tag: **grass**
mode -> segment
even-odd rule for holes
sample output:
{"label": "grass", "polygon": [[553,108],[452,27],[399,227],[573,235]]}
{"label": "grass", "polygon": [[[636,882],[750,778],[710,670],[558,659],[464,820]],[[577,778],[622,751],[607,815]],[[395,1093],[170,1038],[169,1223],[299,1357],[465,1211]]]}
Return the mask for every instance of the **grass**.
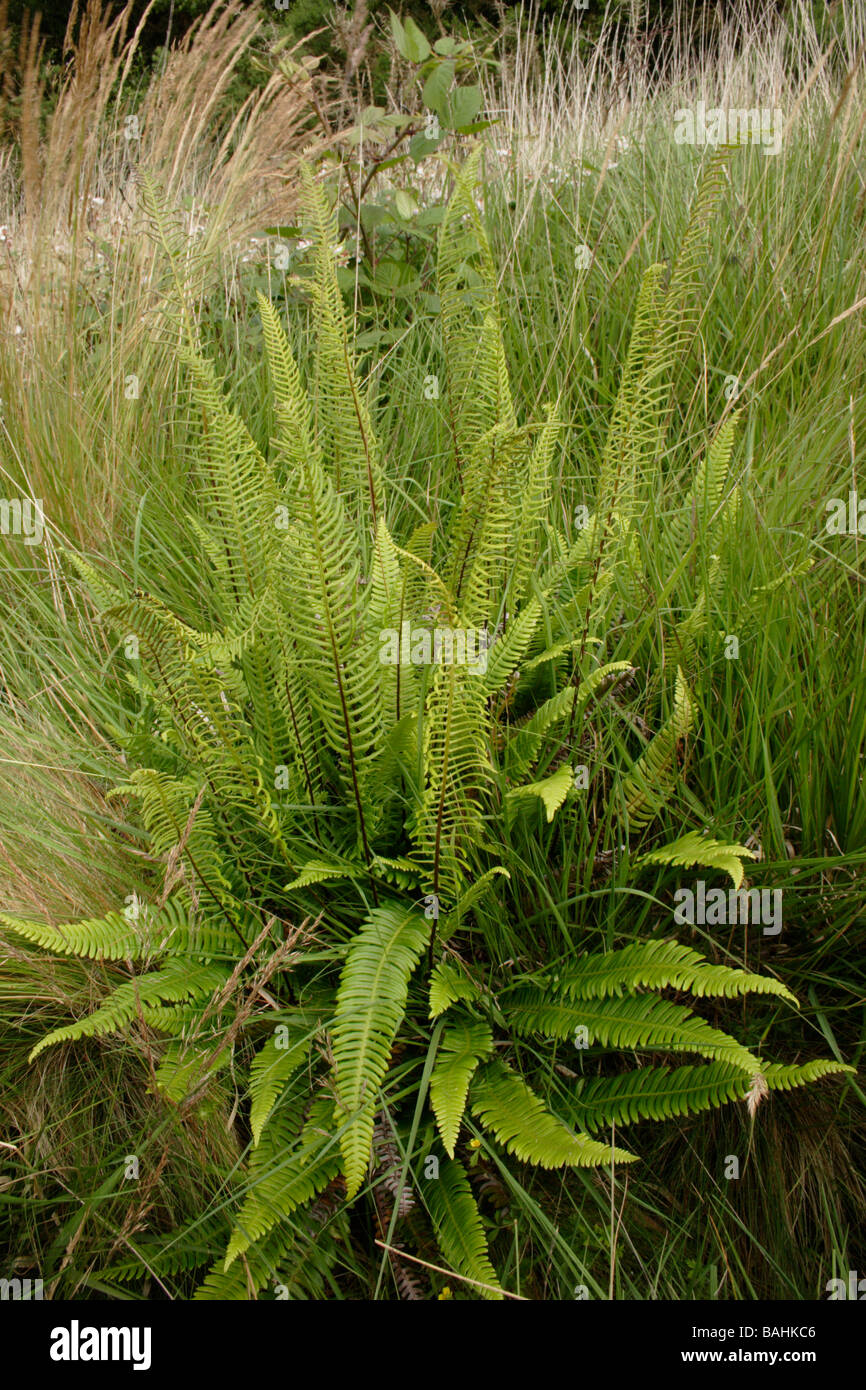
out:
{"label": "grass", "polygon": [[[660,545],[661,520],[682,507],[683,484],[707,435],[734,406],[724,389],[735,376],[742,415],[734,458],[743,498],[737,534],[710,594],[710,641],[688,674],[701,713],[682,804],[670,811],[673,834],[685,813],[759,851],[752,881],[784,890],[784,929],[778,942],[744,928],[693,930],[710,957],[778,974],[802,1001],[799,1014],[773,1000],[750,1007],[750,1026],[793,1060],[831,1054],[858,1065],[865,1046],[863,868],[866,850],[863,539],[825,533],[826,502],[859,489],[864,413],[864,125],[862,10],[840,2],[819,34],[800,3],[787,23],[738,11],[690,57],[674,30],[652,57],[634,33],[623,48],[610,35],[583,65],[555,31],[514,47],[485,103],[501,120],[488,134],[485,214],[499,266],[513,384],[526,417],[557,396],[566,425],[554,515],[569,520],[593,486],[642,270],[675,247],[706,151],[674,143],[674,110],[695,102],[780,106],[786,125],[778,157],[747,147],[735,156],[707,262],[698,351],[681,383],[664,466],[648,498],[639,542],[653,583],[610,635],[608,661],[628,655],[641,669],[644,704],[631,710],[656,727],[680,654],[666,650],[661,616],[692,605],[707,576],[685,572],[674,589]],[[59,922],[103,912],[140,887],[146,872],[140,833],[106,797],[124,770],[111,740],[126,694],[118,663],[61,557],[73,545],[194,615],[200,591],[185,515],[195,483],[165,262],[141,207],[141,172],[152,174],[189,249],[184,294],[258,438],[270,432],[253,291],[271,292],[303,345],[307,312],[272,262],[264,226],[293,220],[297,158],[325,141],[309,79],[288,83],[277,67],[238,112],[221,101],[234,66],[248,53],[268,59],[255,13],[232,5],[208,17],[145,90],[124,91],[136,40],[124,27],[85,22],[67,82],[42,111],[32,72],[10,117],[0,171],[0,286],[8,329],[0,336],[0,464],[6,495],[42,498],[47,522],[44,546],[2,538],[0,591],[7,615],[0,654],[0,863],[3,909]],[[582,1283],[593,1298],[823,1298],[827,1279],[857,1267],[866,1199],[855,1156],[864,1136],[864,1081],[855,1076],[772,1099],[750,1124],[738,1108],[630,1134],[644,1161],[627,1174],[513,1175],[484,1159],[503,1281],[535,1298],[571,1298]],[[180,1118],[149,1090],[151,1039],[64,1049],[25,1061],[37,1038],[100,999],[113,967],[56,961],[5,942],[0,949],[3,1147],[0,1157],[0,1241],[20,1274],[40,1272],[57,1295],[154,1296],[153,1282],[106,1272],[159,1234],[198,1222],[204,1250],[219,1248],[227,1179],[242,1153],[228,1101]],[[672,872],[627,890],[601,806],[593,844],[588,818],[516,833],[508,920],[481,924],[489,958],[505,962],[533,930],[539,957],[670,933]],[[454,502],[457,480],[446,475],[447,419],[422,386],[437,366],[437,335],[423,310],[356,295],[358,331],[402,321],[400,350],[367,360],[383,434],[404,465],[396,526]],[[354,1240],[322,1297],[370,1297],[379,1284],[379,1256]],[[134,1153],[145,1176],[130,1200],[117,1166]],[[120,131],[128,103],[142,120],[134,161]],[[197,1281],[179,1267],[161,1293],[185,1299]],[[550,1098],[567,1105],[568,1058],[550,1080]],[[575,268],[576,245],[591,248],[589,268]],[[737,1180],[724,1177],[728,1155],[742,1159]],[[739,637],[738,659],[725,658],[725,636]],[[738,1006],[719,1003],[721,1026]]]}

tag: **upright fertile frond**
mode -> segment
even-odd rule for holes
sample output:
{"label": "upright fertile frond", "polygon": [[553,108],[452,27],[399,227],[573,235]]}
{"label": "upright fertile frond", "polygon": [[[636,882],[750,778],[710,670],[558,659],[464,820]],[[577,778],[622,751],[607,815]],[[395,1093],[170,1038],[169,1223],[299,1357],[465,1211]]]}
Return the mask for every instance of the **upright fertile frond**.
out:
{"label": "upright fertile frond", "polygon": [[[706,255],[709,231],[723,194],[727,167],[732,151],[724,146],[714,151],[702,173],[690,212],[687,228],[680,244],[660,310],[658,329],[646,361],[645,382],[650,388],[682,361],[695,336],[700,319],[699,274]],[[664,429],[666,415],[664,411],[658,421],[659,433]]]}
{"label": "upright fertile frond", "polygon": [[469,867],[470,855],[484,839],[480,800],[488,788],[492,772],[487,745],[488,718],[484,680],[467,664],[438,665],[433,669],[424,714],[423,766],[425,779],[421,802],[410,829],[418,862],[422,865],[430,889],[442,906],[457,899]]}
{"label": "upright fertile frond", "polygon": [[652,265],[645,273],[638,298],[629,355],[617,399],[603,459],[596,505],[598,533],[593,540],[603,550],[608,544],[615,511],[629,522],[639,504],[641,492],[646,495],[666,437],[676,370],[692,342],[699,322],[698,282],[710,220],[720,199],[728,150],[715,152],[701,181],[690,214],[689,223],[667,286],[662,290],[662,265]]}
{"label": "upright fertile frond", "polygon": [[519,527],[521,513],[518,480],[524,473],[530,445],[528,432],[511,426],[496,425],[475,441],[468,455],[461,503],[449,533],[450,562],[444,573],[446,584],[453,595],[455,605],[465,624],[479,626],[486,621],[495,621],[513,568],[514,543]]}
{"label": "upright fertile frond", "polygon": [[459,169],[440,230],[437,275],[448,384],[448,407],[459,468],[481,436],[498,424],[508,428],[514,423],[514,412],[507,380],[496,298],[496,273],[483,223],[474,198],[481,152],[479,145]]}
{"label": "upright fertile frond", "polygon": [[510,610],[525,600],[530,577],[537,569],[539,543],[539,536],[549,510],[553,467],[554,450],[562,429],[555,407],[548,406],[546,419],[530,455],[525,475],[517,479],[515,487],[518,517],[513,535],[512,570],[504,597],[505,606]]}
{"label": "upright fertile frond", "polygon": [[628,661],[610,663],[598,668],[577,686],[567,686],[542,704],[534,714],[520,726],[507,743],[506,765],[512,779],[523,775],[541,752],[545,735],[552,726],[569,718],[576,724],[590,700],[600,691],[608,689],[617,675],[632,669]]}
{"label": "upright fertile frond", "polygon": [[505,630],[488,648],[487,669],[484,675],[485,686],[488,692],[495,693],[502,689],[511,673],[518,667],[531,643],[542,616],[542,607],[538,599],[533,597],[522,607],[520,611],[508,624]]}
{"label": "upright fertile frond", "polygon": [[162,250],[168,264],[173,283],[174,296],[168,298],[163,308],[171,322],[177,312],[178,343],[185,342],[188,347],[194,347],[198,340],[198,327],[195,315],[195,305],[198,294],[199,268],[205,265],[203,257],[198,263],[191,246],[191,239],[179,221],[164,192],[149,171],[143,170],[139,175],[143,209],[151,225],[151,234]]}
{"label": "upright fertile frond", "polygon": [[276,491],[270,469],[239,417],[229,406],[218,383],[212,363],[187,349],[179,354],[191,373],[193,397],[203,412],[204,423],[196,460],[206,485],[200,499],[204,515],[209,519],[212,542],[211,554],[217,562],[221,597],[227,608],[226,619],[245,596],[257,594],[270,578],[270,557],[276,545],[277,534],[274,527]]}
{"label": "upright fertile frond", "polygon": [[313,311],[317,340],[314,403],[316,435],[328,475],[338,492],[345,490],[355,496],[358,522],[374,526],[383,513],[384,501],[380,449],[374,433],[367,401],[355,373],[341,296],[336,276],[337,227],[335,213],[329,208],[325,194],[307,165],[302,167],[304,213],[313,231],[315,276],[312,283]]}
{"label": "upright fertile frond", "polygon": [[593,538],[596,545],[604,544],[614,509],[630,495],[640,458],[641,444],[645,442],[640,423],[641,412],[647,411],[646,388],[643,377],[648,355],[658,329],[662,297],[663,264],[656,263],[649,266],[642,277],[635,308],[628,352],[609,427],[597,489],[596,514],[601,530]]}
{"label": "upright fertile frond", "polygon": [[401,711],[413,707],[418,674],[412,665],[395,665],[382,661],[382,634],[402,633],[406,584],[400,554],[384,521],[380,517],[373,543],[371,576],[366,593],[366,609],[364,617],[365,638],[367,649],[366,658],[371,664],[379,666],[380,698],[384,728],[391,729],[401,716]]}
{"label": "upright fertile frond", "polygon": [[665,539],[675,560],[684,557],[702,529],[707,530],[711,522],[719,520],[719,510],[725,488],[736,431],[741,412],[737,411],[727,417],[711,442],[695,473],[693,481],[683,505],[671,519],[665,529]]}
{"label": "upright fertile frond", "polygon": [[648,824],[660,813],[673,791],[676,779],[676,753],[679,740],[685,737],[691,728],[694,716],[694,705],[681,670],[677,668],[673,711],[661,730],[655,735],[621,782],[620,797],[624,805],[629,827],[635,829]]}
{"label": "upright fertile frond", "polygon": [[388,906],[375,909],[350,945],[340,983],[332,1032],[332,1040],[339,1118],[343,1127],[340,1139],[348,1197],[354,1196],[363,1182],[371,1148],[380,1085],[385,1076],[392,1046],[406,1008],[409,980],[425,946],[428,933],[425,918],[414,908]]}
{"label": "upright fertile frond", "polygon": [[[291,643],[285,637],[280,669],[296,677],[287,684],[288,712],[298,725],[298,737],[304,747],[301,674],[328,744],[337,755],[356,808],[359,839],[369,862],[371,831],[377,817],[377,800],[372,790],[382,726],[379,667],[368,648],[359,660],[358,644],[363,635],[359,594],[359,550],[355,525],[323,463],[319,441],[305,437],[308,415],[292,354],[276,314],[264,310],[266,346],[275,382],[283,383],[276,448],[286,453],[286,461],[292,471],[290,507],[295,508],[299,523],[278,558],[285,592],[284,622],[291,632]],[[303,456],[299,456],[298,439],[302,442]]]}

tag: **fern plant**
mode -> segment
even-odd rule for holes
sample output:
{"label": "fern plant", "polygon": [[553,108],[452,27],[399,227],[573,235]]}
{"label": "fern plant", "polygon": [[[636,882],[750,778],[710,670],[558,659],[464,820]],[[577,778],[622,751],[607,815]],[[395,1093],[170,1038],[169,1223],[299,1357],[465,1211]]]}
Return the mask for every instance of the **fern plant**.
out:
{"label": "fern plant", "polygon": [[[778,979],[709,962],[687,944],[658,940],[542,961],[528,939],[520,968],[484,956],[472,931],[480,911],[502,912],[514,825],[557,822],[584,793],[572,763],[597,714],[635,678],[631,663],[605,652],[606,626],[642,579],[635,516],[664,444],[675,373],[688,347],[700,246],[720,174],[713,164],[668,285],[659,265],[646,271],[599,479],[596,510],[575,536],[550,523],[550,505],[562,429],[553,404],[538,422],[522,422],[510,390],[492,256],[475,199],[478,152],[458,172],[439,238],[438,278],[457,500],[445,524],[395,532],[387,461],[356,366],[334,270],[335,219],[320,185],[307,173],[304,201],[316,251],[308,294],[318,347],[311,379],[304,381],[277,310],[259,299],[276,426],[266,449],[252,438],[199,349],[187,301],[177,298],[183,362],[199,414],[198,507],[190,519],[210,597],[199,627],[188,624],[150,592],[120,590],[83,556],[70,556],[107,625],[134,645],[129,726],[116,731],[132,771],[114,795],[136,805],[157,871],[133,904],[99,919],[58,926],[3,916],[6,929],[45,950],[125,964],[126,976],[95,1010],[44,1037],[34,1050],[137,1028],[161,1039],[155,1082],[181,1112],[229,1084],[240,1085],[248,1160],[236,1183],[225,1245],[198,1287],[199,1298],[249,1298],[274,1285],[294,1292],[314,1244],[317,1297],[337,1277],[347,1204],[368,1200],[399,1294],[419,1289],[402,1238],[452,1271],[468,1294],[504,1296],[473,1185],[466,1135],[512,1162],[554,1170],[635,1162],[610,1134],[638,1120],[667,1120],[850,1069],[834,1061],[778,1065],[702,1017],[695,1003],[757,994],[797,1003]],[[647,833],[670,803],[679,781],[678,753],[697,721],[686,673],[708,618],[700,602],[682,623],[668,716],[618,768],[604,800],[622,841]],[[720,555],[735,498],[724,490],[736,423],[729,419],[711,443],[669,539],[672,572],[697,546],[689,514],[711,512]],[[699,864],[741,883],[747,848],[706,838],[693,829],[632,859],[631,866]],[[581,1070],[566,1101],[552,1108],[544,1096],[556,1046],[579,1038]],[[202,1233],[182,1250],[147,1243],[148,1269],[196,1268]],[[180,257],[155,189],[146,193],[167,257]],[[129,1262],[102,1274],[128,1280]]]}

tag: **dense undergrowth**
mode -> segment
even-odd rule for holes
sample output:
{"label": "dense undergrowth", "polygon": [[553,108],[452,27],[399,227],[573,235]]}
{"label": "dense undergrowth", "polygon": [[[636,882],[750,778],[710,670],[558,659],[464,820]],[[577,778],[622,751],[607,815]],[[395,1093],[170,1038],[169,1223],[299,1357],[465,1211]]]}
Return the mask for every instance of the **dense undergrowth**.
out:
{"label": "dense undergrowth", "polygon": [[[465,180],[438,235],[458,165],[418,166],[424,223],[393,222],[394,185],[415,167],[383,172],[367,192],[397,228],[386,257],[407,264],[388,291],[348,224],[335,257],[317,198],[299,209],[294,176],[257,207],[235,171],[206,189],[206,158],[167,163],[172,136],[148,124],[125,219],[108,225],[115,190],[98,143],[52,205],[103,189],[63,234],[10,194],[4,291],[15,322],[2,343],[3,465],[8,493],[44,499],[44,544],[4,536],[2,839],[6,919],[0,989],[3,1028],[2,1243],[16,1272],[41,1274],[56,1293],[191,1297],[199,1287],[234,1296],[472,1296],[479,1280],[533,1298],[819,1297],[835,1273],[860,1266],[862,1083],[853,1072],[771,1095],[773,1064],[858,1063],[863,1045],[864,641],[861,539],[826,532],[826,501],[857,489],[863,351],[862,142],[858,81],[823,92],[826,63],[773,159],[750,147],[720,159],[672,140],[674,97],[659,90],[554,148],[519,126],[520,100],[485,135],[483,184]],[[670,937],[715,964],[747,971],[775,993],[696,992],[698,1060],[665,1051],[658,1034],[605,1033],[570,978],[600,952],[638,951],[616,983],[648,1018],[660,984],[680,1026],[693,960],[653,958]],[[419,620],[488,632],[487,673],[452,667],[449,679],[379,662],[378,629],[401,629],[394,585]],[[180,956],[193,1010],[131,995],[117,1033],[33,1048],[76,1018],[78,1033],[131,974],[159,964],[147,911],[161,940],[214,930]],[[727,890],[743,866],[751,886],[782,891],[781,928],[675,922],[674,891],[700,877]],[[348,660],[348,721],[330,688],[309,693],[322,654],[312,542],[299,539],[325,494],[339,593],[320,580]],[[268,588],[288,587],[297,697],[311,705],[311,743],[291,740],[291,702],[269,696],[291,665],[286,652],[261,658],[256,632],[275,636]],[[280,492],[303,467],[301,398],[280,384],[278,329],[258,290],[287,328],[324,458],[304,497]],[[578,1151],[542,1153],[545,1121],[514,1088],[522,1075],[548,1113],[639,1159],[598,1165],[573,1167]],[[66,958],[20,925],[109,915],[107,960]],[[721,1107],[687,1115],[650,1096],[649,1069],[687,1061]],[[318,1197],[288,1213],[290,1160],[301,1123],[327,1135]],[[240,485],[213,432],[230,400],[269,464]],[[639,860],[694,829],[739,848],[708,869]],[[321,339],[341,300],[357,347],[353,409],[334,385],[340,353]],[[445,693],[465,718],[467,765],[449,763],[413,711],[447,728]],[[108,793],[120,784],[146,792],[141,765],[181,786],[169,816]],[[666,345],[627,382],[641,283],[643,309]],[[429,948],[444,993],[471,976],[456,1017],[429,1018]],[[366,976],[391,924],[399,959],[378,996]],[[358,785],[341,753],[348,723],[371,757]],[[643,1108],[612,1104],[620,1078],[644,1076]],[[351,420],[380,441],[381,497]],[[534,737],[520,730],[560,690],[559,717]],[[171,708],[163,677],[200,711],[198,732]],[[368,1018],[377,1060],[352,1051],[356,1018]],[[240,713],[258,761],[236,757]],[[317,181],[351,206],[338,170]],[[477,1082],[459,1131],[462,1073]],[[669,304],[665,265],[685,245]],[[608,1097],[593,1127],[588,1080]],[[520,615],[537,610],[535,630],[520,647]],[[202,68],[189,58],[185,116]],[[267,927],[242,974],[231,968]],[[287,529],[266,527],[281,500]],[[478,579],[459,608],[466,566]],[[196,776],[215,758],[217,787]],[[227,736],[219,757],[206,722]]]}

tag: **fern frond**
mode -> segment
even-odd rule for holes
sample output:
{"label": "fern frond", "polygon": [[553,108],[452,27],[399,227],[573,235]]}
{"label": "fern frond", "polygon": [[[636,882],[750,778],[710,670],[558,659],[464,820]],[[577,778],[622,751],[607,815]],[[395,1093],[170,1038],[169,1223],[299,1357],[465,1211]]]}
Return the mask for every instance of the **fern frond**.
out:
{"label": "fern frond", "polygon": [[330,479],[338,492],[351,490],[357,498],[357,518],[368,517],[373,527],[384,514],[383,481],[379,446],[373,428],[369,408],[358,380],[352,358],[342,299],[336,276],[337,229],[335,212],[329,206],[323,189],[308,166],[302,164],[303,206],[313,234],[314,279],[311,287],[317,346],[315,382],[316,435]]}
{"label": "fern frond", "polygon": [[512,778],[523,774],[541,752],[544,736],[552,726],[574,716],[576,722],[591,699],[601,691],[606,690],[620,674],[633,670],[628,661],[617,661],[599,667],[577,685],[569,685],[543,703],[527,721],[521,725],[508,741],[506,758],[508,771]]}
{"label": "fern frond", "polygon": [[686,1065],[672,1069],[667,1067],[648,1067],[615,1076],[580,1080],[568,1103],[574,1122],[589,1131],[632,1123],[645,1119],[659,1121],[692,1114],[733,1101],[745,1099],[751,1081],[741,1068],[729,1062],[713,1062],[705,1065]]}
{"label": "fern frond", "polygon": [[744,876],[742,858],[757,859],[756,853],[741,845],[727,843],[704,836],[698,831],[692,831],[672,842],[642,855],[633,860],[635,867],[654,864],[661,865],[691,866],[695,865],[728,873],[733,881],[735,888],[739,888]]}
{"label": "fern frond", "polygon": [[687,990],[696,997],[738,997],[746,993],[772,994],[797,1004],[795,996],[776,979],[729,967],[709,964],[694,948],[672,940],[656,940],[633,944],[617,950],[586,955],[556,976],[552,984],[564,996],[572,1001],[601,999],[621,996],[627,991],[639,988]]}
{"label": "fern frond", "polygon": [[620,782],[620,795],[630,830],[646,826],[661,812],[673,792],[676,780],[676,754],[678,742],[688,734],[694,720],[694,705],[681,669],[677,668],[673,710],[669,718]]}
{"label": "fern frond", "polygon": [[685,1007],[653,996],[613,997],[573,1000],[530,988],[521,988],[509,996],[509,1018],[517,1034],[536,1033],[557,1039],[574,1038],[578,1028],[584,1029],[587,1042],[626,1050],[691,1052],[738,1066],[750,1077],[761,1070],[760,1060],[735,1039],[708,1024]]}
{"label": "fern frond", "polygon": [[424,787],[420,805],[409,828],[415,847],[415,857],[422,866],[430,890],[440,902],[440,910],[459,899],[470,868],[470,854],[484,839],[480,802],[492,782],[492,772],[487,741],[488,714],[484,684],[467,664],[437,665],[432,675],[424,715],[424,740],[423,753]]}
{"label": "fern frond", "polygon": [[482,1286],[480,1292],[487,1299],[498,1299],[502,1297],[498,1276],[491,1262],[481,1219],[468,1177],[461,1163],[452,1158],[441,1165],[438,1178],[426,1186],[427,1203],[443,1256],[458,1273]]}
{"label": "fern frond", "polygon": [[540,1099],[514,1070],[500,1060],[480,1067],[471,1082],[470,1099],[472,1112],[518,1160],[550,1169],[566,1166],[588,1167],[617,1162],[635,1162],[635,1156],[624,1150],[609,1147],[591,1139],[584,1134],[575,1134],[560,1120],[547,1111]]}
{"label": "fern frond", "polygon": [[388,906],[375,909],[350,945],[341,978],[332,1033],[332,1041],[339,1116],[344,1126],[340,1140],[349,1199],[357,1193],[365,1174],[370,1153],[379,1088],[385,1076],[392,1046],[405,1011],[410,977],[427,942],[427,922],[416,909]]}
{"label": "fern frond", "polygon": [[227,977],[226,971],[217,967],[180,958],[172,958],[160,970],[136,978],[119,986],[97,1010],[74,1023],[54,1030],[41,1039],[28,1056],[31,1061],[47,1047],[65,1041],[74,1041],[84,1037],[102,1036],[119,1031],[142,1011],[149,1005],[207,997],[224,985]]}
{"label": "fern frond", "polygon": [[787,1064],[774,1063],[763,1065],[762,1074],[770,1091],[775,1090],[789,1090],[818,1080],[826,1076],[836,1074],[856,1074],[856,1067],[844,1063],[823,1059],[819,1059],[802,1064]]}
{"label": "fern frond", "polygon": [[551,823],[557,811],[561,808],[574,781],[574,774],[570,765],[565,763],[555,772],[545,779],[511,789],[506,793],[506,804],[529,797],[539,797],[544,803],[547,822]]}
{"label": "fern frond", "polygon": [[161,908],[132,904],[128,912],[110,912],[98,919],[87,919],[54,927],[42,922],[33,922],[0,913],[0,923],[35,944],[59,954],[105,960],[137,960],[155,953],[181,954],[197,947],[204,953],[224,946],[224,939],[219,932],[209,934],[205,928],[198,940],[189,924],[189,903],[179,895],[169,899]]}
{"label": "fern frond", "polygon": [[492,1032],[487,1024],[482,1022],[456,1022],[447,1028],[442,1038],[430,1081],[430,1093],[431,1103],[446,1152],[452,1159],[465,1108],[470,1079],[480,1061],[490,1054],[493,1044]]}
{"label": "fern frond", "polygon": [[250,1064],[248,1087],[250,1102],[249,1122],[254,1146],[259,1144],[263,1130],[287,1080],[303,1065],[309,1055],[312,1042],[312,1034],[306,1026],[299,1028],[285,1038],[277,1031],[278,1025],[274,1024],[275,1033],[263,1043]]}
{"label": "fern frond", "polygon": [[496,865],[478,876],[463,893],[452,909],[440,916],[437,934],[438,940],[444,943],[458,930],[464,917],[474,904],[484,897],[497,877],[511,878],[510,872],[500,865]]}
{"label": "fern frond", "polygon": [[512,423],[513,407],[504,374],[504,361],[496,300],[496,273],[487,237],[474,197],[482,150],[479,145],[466,159],[456,175],[454,190],[445,211],[439,235],[437,279],[448,381],[448,404],[458,463],[467,458],[477,440],[497,423]]}
{"label": "fern frond", "polygon": [[250,1171],[250,1192],[239,1210],[225,1256],[224,1270],[228,1271],[235,1260],[298,1208],[305,1204],[337,1175],[340,1165],[338,1148],[333,1133],[333,1103],[329,1097],[319,1097],[315,1102],[301,1132],[297,1134],[298,1101],[282,1107],[272,1118],[265,1130]]}
{"label": "fern frond", "polygon": [[460,974],[455,968],[446,961],[440,961],[436,966],[431,976],[429,990],[429,1015],[431,1019],[436,1019],[455,1003],[461,1001],[472,1002],[480,998],[480,989],[468,976]]}

